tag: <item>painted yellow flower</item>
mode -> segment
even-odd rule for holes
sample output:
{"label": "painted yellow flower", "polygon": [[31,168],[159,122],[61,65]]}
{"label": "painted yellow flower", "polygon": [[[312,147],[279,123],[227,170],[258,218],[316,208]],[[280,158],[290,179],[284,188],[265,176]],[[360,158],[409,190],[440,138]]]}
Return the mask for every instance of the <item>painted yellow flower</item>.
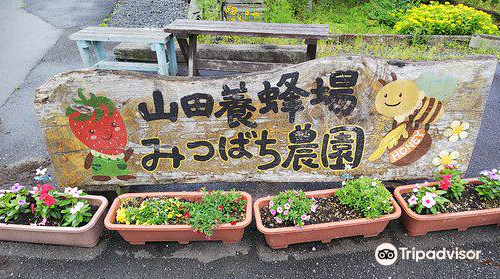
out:
{"label": "painted yellow flower", "polygon": [[455,151],[449,152],[444,150],[440,152],[438,157],[434,158],[432,162],[433,165],[437,166],[438,170],[442,170],[445,166],[451,165],[455,165],[457,164],[457,160],[460,156],[459,152]]}
{"label": "painted yellow flower", "polygon": [[469,128],[469,124],[470,123],[457,121],[455,120],[456,121],[452,121],[448,129],[445,130],[444,135],[449,138],[450,143],[451,142],[455,142],[459,140],[460,139],[464,139],[468,137],[468,133],[467,131]]}
{"label": "painted yellow flower", "polygon": [[125,208],[121,208],[117,211],[116,220],[119,223],[126,223],[127,219],[126,218],[126,210]]}

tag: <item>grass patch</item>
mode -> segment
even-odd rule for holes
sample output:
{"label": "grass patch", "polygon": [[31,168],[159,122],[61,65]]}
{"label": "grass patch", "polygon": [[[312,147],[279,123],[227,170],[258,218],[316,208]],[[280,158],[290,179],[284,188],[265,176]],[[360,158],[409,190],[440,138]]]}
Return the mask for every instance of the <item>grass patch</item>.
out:
{"label": "grass patch", "polygon": [[489,55],[493,55],[500,59],[500,50],[485,48],[469,48],[467,42],[459,42],[455,41],[449,42],[437,42],[430,45],[414,43],[410,40],[403,42],[389,42],[385,43],[377,42],[365,42],[360,38],[350,42],[330,42],[318,45],[318,57],[323,57],[341,55],[362,55],[385,58],[385,59],[404,60],[416,61],[431,60],[441,60],[456,59],[470,56]]}

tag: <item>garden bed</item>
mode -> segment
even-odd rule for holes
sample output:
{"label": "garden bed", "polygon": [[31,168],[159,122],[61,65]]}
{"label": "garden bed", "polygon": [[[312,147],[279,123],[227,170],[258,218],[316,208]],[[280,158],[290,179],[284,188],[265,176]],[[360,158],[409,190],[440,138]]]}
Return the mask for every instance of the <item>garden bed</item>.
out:
{"label": "garden bed", "polygon": [[[365,237],[371,237],[376,236],[382,232],[390,221],[400,217],[401,209],[387,191],[387,201],[375,192],[374,187],[378,187],[386,191],[382,184],[370,185],[363,187],[359,183],[353,182],[346,191],[340,192],[341,189],[334,189],[306,192],[293,191],[291,196],[290,191],[280,193],[278,196],[261,198],[254,203],[254,212],[258,230],[264,234],[266,241],[271,248],[276,249],[286,248],[291,244],[318,241],[327,243],[334,239],[361,235]],[[376,204],[377,209],[360,204],[360,198],[355,195],[367,195],[365,200],[370,200],[370,204]],[[344,201],[351,201],[358,204],[356,209],[340,201],[339,192]],[[275,205],[284,198],[290,197],[285,205]],[[313,200],[312,205],[303,203],[307,200]],[[304,206],[311,206],[311,210],[305,210]],[[306,212],[301,215],[301,211]]]}
{"label": "garden bed", "polygon": [[[461,231],[465,230],[470,227],[489,225],[500,225],[500,200],[493,200],[488,202],[481,199],[475,192],[474,188],[478,185],[484,184],[474,177],[473,179],[467,179],[464,192],[460,198],[444,206],[444,212],[435,214],[419,214],[409,207],[407,201],[417,184],[397,187],[394,192],[395,196],[403,210],[402,221],[407,230],[409,235],[414,236],[424,235],[431,231],[435,231],[457,229]],[[439,182],[431,182],[425,187],[434,187],[439,185]]]}
{"label": "garden bed", "polygon": [[[182,244],[187,244],[192,241],[222,241],[225,243],[236,243],[241,241],[246,226],[250,224],[252,217],[251,207],[252,203],[251,196],[245,192],[238,192],[241,196],[239,199],[246,201],[246,205],[244,205],[243,215],[230,211],[225,211],[224,217],[235,221],[227,223],[218,224],[213,230],[209,230],[209,236],[206,235],[207,231],[202,228],[193,228],[191,220],[200,221],[206,223],[210,223],[210,218],[217,214],[217,210],[223,211],[224,207],[214,208],[210,213],[205,209],[197,216],[191,212],[184,212],[183,208],[190,205],[176,203],[195,203],[200,202],[207,193],[202,191],[197,192],[172,192],[150,193],[138,193],[121,195],[115,199],[105,219],[105,226],[110,230],[115,230],[127,241],[132,244],[144,244],[148,242],[171,241],[176,241]],[[119,211],[126,207],[122,207],[123,203],[135,203],[139,206],[144,205],[144,201],[148,202],[152,199],[161,199],[176,198],[173,203],[177,204],[176,214],[169,217],[160,217],[155,224],[151,217],[145,221],[139,221],[140,225],[130,223],[129,219],[123,219],[124,225],[117,221]],[[222,194],[227,194],[231,192],[222,192]],[[163,221],[167,218],[170,221]]]}

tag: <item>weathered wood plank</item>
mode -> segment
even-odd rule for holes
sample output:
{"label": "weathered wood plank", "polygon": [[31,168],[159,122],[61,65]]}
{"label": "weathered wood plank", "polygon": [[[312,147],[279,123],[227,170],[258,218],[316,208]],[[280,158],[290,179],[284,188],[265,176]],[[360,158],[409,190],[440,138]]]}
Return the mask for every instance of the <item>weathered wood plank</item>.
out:
{"label": "weathered wood plank", "polygon": [[176,34],[198,34],[221,35],[243,35],[248,36],[271,37],[297,38],[310,39],[326,39],[329,33],[328,25],[322,24],[281,24],[273,23],[251,22],[234,22],[216,21],[194,20],[177,19],[173,22],[164,28],[164,31]]}
{"label": "weathered wood plank", "polygon": [[109,70],[124,70],[135,71],[154,72],[158,72],[159,68],[158,64],[145,63],[135,62],[127,62],[105,61],[101,61],[97,63],[97,64],[93,66],[98,69]]}
{"label": "weathered wood plank", "polygon": [[[318,59],[278,70],[219,78],[160,77],[121,71],[99,71],[83,70],[59,74],[36,91],[36,108],[52,160],[57,182],[65,186],[82,186],[92,189],[107,188],[111,185],[155,184],[178,182],[239,181],[337,181],[345,173],[371,176],[386,180],[430,177],[437,167],[432,162],[443,152],[459,152],[456,161],[463,170],[468,166],[479,130],[483,112],[497,63],[493,57],[483,57],[435,62],[418,62],[390,63],[383,59],[353,56]],[[443,115],[430,125],[427,134],[432,140],[431,146],[412,163],[402,166],[391,162],[390,152],[386,150],[378,159],[370,160],[387,133],[393,131],[391,118],[384,116],[387,111],[377,108],[379,92],[394,93],[388,88],[399,83],[391,80],[391,72],[401,81],[411,84],[424,73],[434,73],[440,93],[447,90],[445,74],[459,81],[451,96],[442,100]],[[72,105],[78,88],[83,88],[88,99],[90,92],[111,99],[123,119],[126,130],[126,148],[135,149],[126,167],[136,178],[128,181],[119,180],[115,177],[105,183],[92,180],[93,172],[82,167],[90,151],[88,146],[79,141],[65,114],[67,108]],[[352,94],[358,100],[352,111],[346,115],[332,111],[323,103],[311,103],[316,94],[300,97],[304,109],[297,111],[294,123],[290,123],[290,113],[282,111],[284,104],[281,99],[277,100],[279,111],[261,112],[265,105],[259,100],[266,80],[282,94],[289,85],[278,85],[281,78],[291,73],[299,73],[296,86],[308,93],[317,93],[318,78],[324,81],[324,86],[331,87],[330,79],[343,81],[346,76],[337,75],[338,71],[350,71],[359,73]],[[328,148],[333,148],[332,140],[346,139],[330,129],[349,128],[345,133],[361,132],[364,138],[362,153],[352,148],[354,158],[361,159],[353,169],[332,169],[323,165],[323,159],[333,164],[335,155],[324,156],[321,151],[325,135],[332,135],[326,142]],[[224,107],[223,84],[236,91],[241,81],[245,82],[246,93],[240,93],[250,100],[255,109],[247,120],[258,125],[253,128],[241,123],[236,127],[229,127],[226,112],[216,118],[216,113]],[[297,161],[301,168],[294,171],[293,161],[285,165],[293,144],[290,137],[294,130],[306,128],[307,123],[316,132],[313,149],[317,157]],[[153,91],[161,90],[165,113],[170,113],[171,103],[177,103],[178,113],[176,121],[161,119],[149,121],[140,113],[139,104],[144,102],[149,112],[154,113]],[[182,99],[198,93],[207,94],[213,98],[213,109],[208,116],[188,116],[182,105]],[[142,140],[157,138],[160,142],[156,147],[162,152],[171,152],[175,146],[184,157],[176,169],[171,158],[159,159],[157,168],[148,172],[143,165],[145,156],[153,154],[154,147],[146,144]],[[259,156],[261,149],[258,143],[265,130],[268,138],[276,141],[266,146],[268,151],[275,150],[280,157],[279,165],[266,170],[257,168],[274,160],[272,155]],[[453,121],[468,123],[468,136],[453,143],[445,133]],[[214,148],[214,156],[206,162],[195,160],[195,155],[205,155],[207,147],[193,148],[192,143],[207,140]],[[249,142],[243,146],[253,157],[238,157],[237,139],[240,131]],[[414,97],[412,87],[408,85],[393,92],[403,92]],[[387,88],[379,85],[378,79],[389,81]],[[305,141],[311,134],[304,133],[298,139]],[[356,137],[354,142],[359,143],[362,138]],[[221,154],[226,151],[227,161]]]}
{"label": "weathered wood plank", "polygon": [[160,29],[142,28],[125,28],[103,27],[88,27],[69,36],[72,40],[95,41],[124,42],[133,43],[166,43],[170,34],[164,32]]}
{"label": "weathered wood plank", "polygon": [[197,68],[201,70],[231,71],[247,73],[261,71],[275,70],[293,65],[291,64],[281,63],[259,62],[243,61],[225,60],[203,59],[197,59]]}

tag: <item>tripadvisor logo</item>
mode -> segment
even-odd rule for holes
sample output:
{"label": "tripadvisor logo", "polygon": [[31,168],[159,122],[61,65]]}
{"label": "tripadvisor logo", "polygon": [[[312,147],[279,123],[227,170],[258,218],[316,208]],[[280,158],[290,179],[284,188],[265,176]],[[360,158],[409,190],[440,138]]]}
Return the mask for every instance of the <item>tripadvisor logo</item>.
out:
{"label": "tripadvisor logo", "polygon": [[443,248],[439,250],[416,250],[414,247],[410,249],[406,247],[401,247],[397,248],[393,245],[389,243],[383,243],[377,247],[375,254],[375,258],[379,264],[386,266],[393,265],[398,259],[405,260],[409,260],[417,262],[421,260],[454,260],[452,259],[462,260],[466,259],[471,260],[478,260],[482,251],[478,250],[460,250],[459,248],[451,249]]}

